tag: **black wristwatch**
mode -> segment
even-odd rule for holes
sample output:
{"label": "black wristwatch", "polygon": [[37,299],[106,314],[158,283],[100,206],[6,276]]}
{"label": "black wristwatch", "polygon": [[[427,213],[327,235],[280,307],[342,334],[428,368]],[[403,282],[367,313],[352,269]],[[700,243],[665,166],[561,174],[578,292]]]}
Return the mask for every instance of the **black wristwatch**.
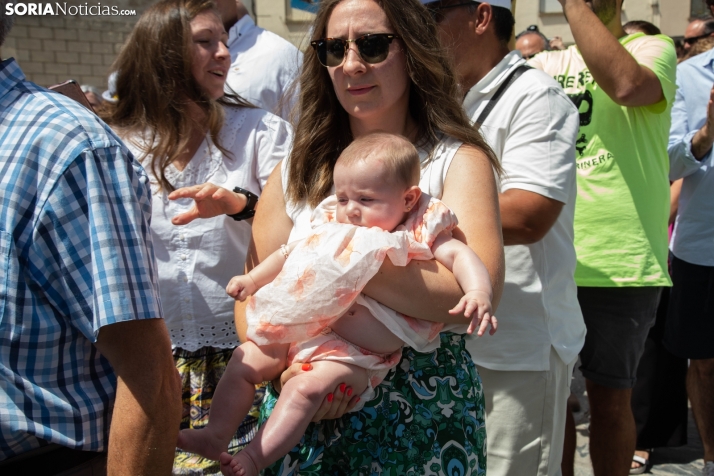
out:
{"label": "black wristwatch", "polygon": [[240,187],[234,187],[233,192],[242,194],[246,196],[247,202],[245,208],[240,212],[235,214],[227,215],[237,221],[239,221],[251,218],[255,215],[255,207],[258,201],[259,197],[251,192]]}

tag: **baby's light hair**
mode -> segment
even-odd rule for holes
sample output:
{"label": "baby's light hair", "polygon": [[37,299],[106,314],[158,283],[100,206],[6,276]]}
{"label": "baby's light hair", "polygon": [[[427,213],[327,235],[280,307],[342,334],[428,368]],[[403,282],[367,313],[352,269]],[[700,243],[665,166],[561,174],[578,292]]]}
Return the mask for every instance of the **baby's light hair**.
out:
{"label": "baby's light hair", "polygon": [[402,136],[383,132],[374,132],[353,141],[338,157],[337,162],[347,166],[359,161],[367,161],[373,158],[378,158],[384,160],[388,181],[407,187],[418,185],[420,176],[420,158],[418,152],[412,143]]}

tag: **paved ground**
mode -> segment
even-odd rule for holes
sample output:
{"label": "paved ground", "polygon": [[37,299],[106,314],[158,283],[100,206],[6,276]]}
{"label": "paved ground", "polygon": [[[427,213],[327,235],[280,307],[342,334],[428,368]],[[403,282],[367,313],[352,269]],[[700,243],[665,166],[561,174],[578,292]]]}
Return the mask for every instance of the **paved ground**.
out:
{"label": "paved ground", "polygon": [[[651,474],[658,476],[701,476],[703,464],[702,456],[703,450],[690,410],[690,415],[688,429],[688,445],[676,448],[665,448],[657,449],[651,457],[653,464]],[[572,386],[573,392],[577,395],[581,405],[581,411],[575,415],[577,434],[577,444],[575,464],[575,476],[593,476],[588,447],[589,439],[588,424],[589,414],[583,376],[575,369],[575,379]]]}

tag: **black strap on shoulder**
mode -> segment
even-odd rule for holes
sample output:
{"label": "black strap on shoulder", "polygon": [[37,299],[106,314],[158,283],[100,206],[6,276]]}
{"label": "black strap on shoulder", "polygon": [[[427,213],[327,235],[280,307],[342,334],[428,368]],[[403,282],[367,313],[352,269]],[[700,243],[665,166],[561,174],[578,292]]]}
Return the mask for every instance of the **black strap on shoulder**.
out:
{"label": "black strap on shoulder", "polygon": [[520,77],[524,72],[533,68],[526,64],[522,64],[513,70],[500,86],[499,88],[481,113],[474,125],[478,130],[486,119],[498,102],[503,94],[518,77]]}

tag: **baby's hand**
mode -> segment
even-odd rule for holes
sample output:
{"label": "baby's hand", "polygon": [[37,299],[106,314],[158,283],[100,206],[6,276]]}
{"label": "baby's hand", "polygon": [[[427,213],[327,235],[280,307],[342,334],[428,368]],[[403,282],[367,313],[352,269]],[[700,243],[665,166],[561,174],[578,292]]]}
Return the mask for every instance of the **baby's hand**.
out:
{"label": "baby's hand", "polygon": [[475,310],[476,312],[467,330],[467,334],[472,334],[476,327],[478,327],[477,336],[483,336],[490,323],[491,329],[489,333],[491,336],[497,331],[497,321],[496,317],[492,315],[491,299],[488,293],[476,290],[467,292],[455,307],[449,311],[451,315],[463,312],[468,319]]}
{"label": "baby's hand", "polygon": [[248,275],[240,275],[232,278],[227,286],[226,291],[231,297],[242,302],[249,296],[255,293],[258,288],[252,278]]}

